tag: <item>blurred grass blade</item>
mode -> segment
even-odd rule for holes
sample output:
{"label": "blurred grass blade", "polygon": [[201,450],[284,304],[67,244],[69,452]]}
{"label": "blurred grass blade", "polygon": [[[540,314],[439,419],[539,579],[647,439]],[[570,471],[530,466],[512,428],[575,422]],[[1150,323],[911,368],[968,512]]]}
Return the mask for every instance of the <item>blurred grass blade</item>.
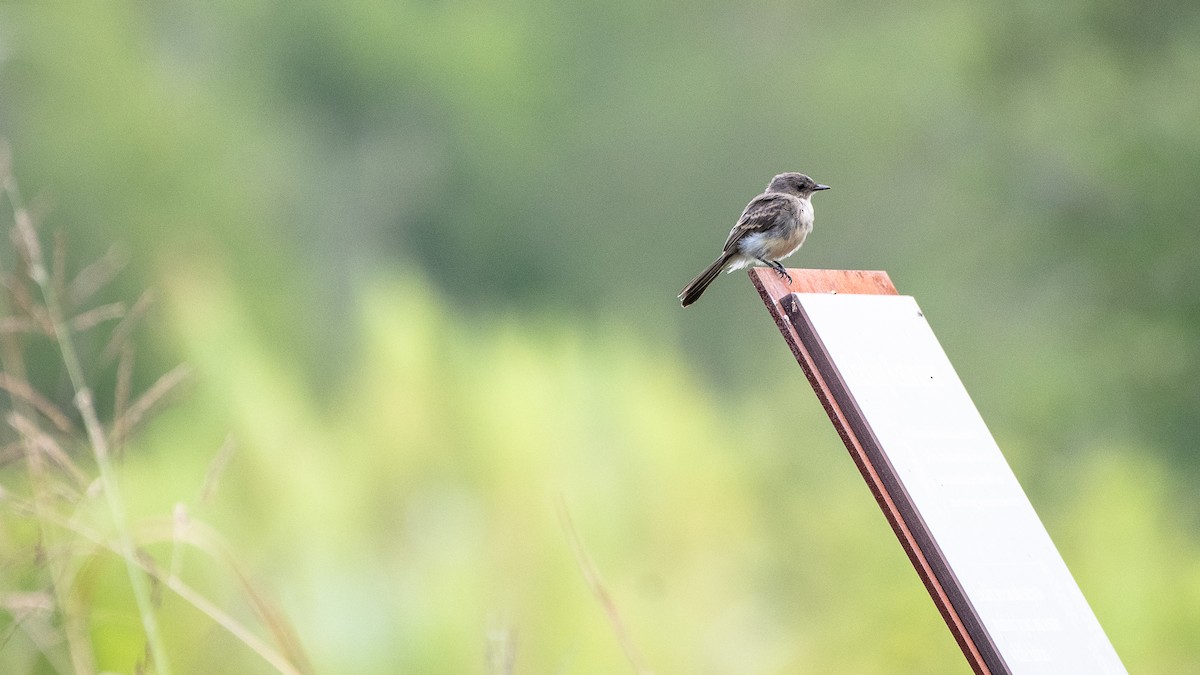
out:
{"label": "blurred grass blade", "polygon": [[114,329],[111,337],[103,351],[103,358],[112,359],[122,350],[129,341],[133,330],[139,320],[143,318],[154,302],[155,294],[150,290],[146,290],[126,313]]}
{"label": "blurred grass blade", "polygon": [[54,438],[43,432],[30,420],[24,416],[14,411],[9,414],[7,418],[9,425],[21,435],[27,442],[29,446],[39,451],[68,473],[75,482],[79,484],[81,490],[86,489],[91,480],[71,459],[67,453]]}
{"label": "blurred grass blade", "polygon": [[79,314],[70,319],[70,327],[75,332],[83,332],[103,322],[122,318],[126,312],[124,303],[117,302],[97,307]]}
{"label": "blurred grass blade", "polygon": [[[235,622],[226,624],[233,619],[210,603],[209,610],[202,610],[274,665],[280,667],[280,659],[285,660],[289,668],[279,668],[284,672],[309,673],[313,671],[298,637],[283,613],[256,584],[244,570],[215,531],[202,522],[189,519],[186,527],[179,527],[178,521],[173,519],[170,525],[160,523],[152,529],[159,539],[171,538],[175,541],[185,541],[225,565],[237,580],[248,603],[264,626],[268,629],[283,654],[277,652],[248,630]],[[183,584],[179,579],[172,577],[167,580],[167,586],[178,592],[177,584]]]}
{"label": "blurred grass blade", "polygon": [[114,422],[111,437],[116,442],[123,442],[152,409],[163,402],[183,383],[190,377],[191,369],[185,364],[180,364],[163,375]]}
{"label": "blurred grass blade", "polygon": [[10,395],[18,397],[28,403],[51,422],[56,428],[65,433],[73,432],[74,426],[69,417],[50,401],[39,393],[26,381],[4,372],[0,372],[0,389],[7,391]]}
{"label": "blurred grass blade", "polygon": [[225,440],[210,463],[205,475],[199,495],[200,504],[210,503],[215,494],[222,476],[229,463],[236,448],[236,444],[232,436],[227,436]]}
{"label": "blurred grass blade", "polygon": [[564,499],[560,495],[556,501],[559,517],[585,581],[599,602],[622,649],[637,675],[652,675],[653,671],[646,667],[624,624],[617,607],[600,578],[599,574],[584,547],[572,520]]}
{"label": "blurred grass blade", "polygon": [[68,301],[74,307],[87,301],[97,292],[110,283],[124,268],[128,262],[128,255],[124,248],[113,245],[102,258],[82,269],[66,287],[65,294]]}

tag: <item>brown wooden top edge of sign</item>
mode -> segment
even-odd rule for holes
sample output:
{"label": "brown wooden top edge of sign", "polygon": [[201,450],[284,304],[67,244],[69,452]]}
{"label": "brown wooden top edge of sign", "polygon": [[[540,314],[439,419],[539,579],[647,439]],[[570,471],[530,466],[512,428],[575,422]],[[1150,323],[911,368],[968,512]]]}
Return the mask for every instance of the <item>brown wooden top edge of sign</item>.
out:
{"label": "brown wooden top edge of sign", "polygon": [[807,269],[787,269],[792,279],[790,283],[773,270],[766,268],[751,268],[748,273],[753,283],[765,300],[768,296],[777,300],[791,293],[828,293],[896,295],[897,291],[886,272],[881,271]]}

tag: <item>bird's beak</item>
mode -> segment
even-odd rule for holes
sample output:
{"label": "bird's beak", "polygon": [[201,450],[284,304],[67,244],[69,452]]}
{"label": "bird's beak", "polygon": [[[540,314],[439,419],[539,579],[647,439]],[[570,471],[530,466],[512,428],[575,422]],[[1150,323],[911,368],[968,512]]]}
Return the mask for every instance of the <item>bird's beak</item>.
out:
{"label": "bird's beak", "polygon": [[830,186],[821,184],[818,184],[814,189],[815,191],[826,190],[830,189]]}

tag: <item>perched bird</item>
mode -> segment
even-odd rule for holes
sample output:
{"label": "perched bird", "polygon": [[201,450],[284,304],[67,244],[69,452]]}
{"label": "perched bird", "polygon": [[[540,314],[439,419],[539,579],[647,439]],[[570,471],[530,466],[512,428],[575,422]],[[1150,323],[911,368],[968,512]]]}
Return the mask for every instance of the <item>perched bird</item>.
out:
{"label": "perched bird", "polygon": [[749,266],[760,265],[770,267],[790,282],[791,278],[779,261],[797,251],[813,228],[814,214],[811,199],[813,192],[830,189],[827,185],[818,184],[806,175],[798,173],[784,173],[775,176],[762,194],[751,200],[730,232],[721,255],[685,287],[678,296],[685,307],[695,302],[721,271],[729,272]]}

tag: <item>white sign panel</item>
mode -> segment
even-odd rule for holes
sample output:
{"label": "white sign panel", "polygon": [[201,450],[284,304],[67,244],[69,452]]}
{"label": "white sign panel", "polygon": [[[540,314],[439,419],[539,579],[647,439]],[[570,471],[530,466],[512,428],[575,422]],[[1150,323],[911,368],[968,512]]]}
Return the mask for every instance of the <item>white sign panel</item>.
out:
{"label": "white sign panel", "polygon": [[877,444],[903,499],[933,542],[950,574],[1009,671],[1021,675],[1106,674],[1126,671],[913,298],[899,295],[796,294],[800,307],[820,345],[821,355],[840,377],[840,385]]}

